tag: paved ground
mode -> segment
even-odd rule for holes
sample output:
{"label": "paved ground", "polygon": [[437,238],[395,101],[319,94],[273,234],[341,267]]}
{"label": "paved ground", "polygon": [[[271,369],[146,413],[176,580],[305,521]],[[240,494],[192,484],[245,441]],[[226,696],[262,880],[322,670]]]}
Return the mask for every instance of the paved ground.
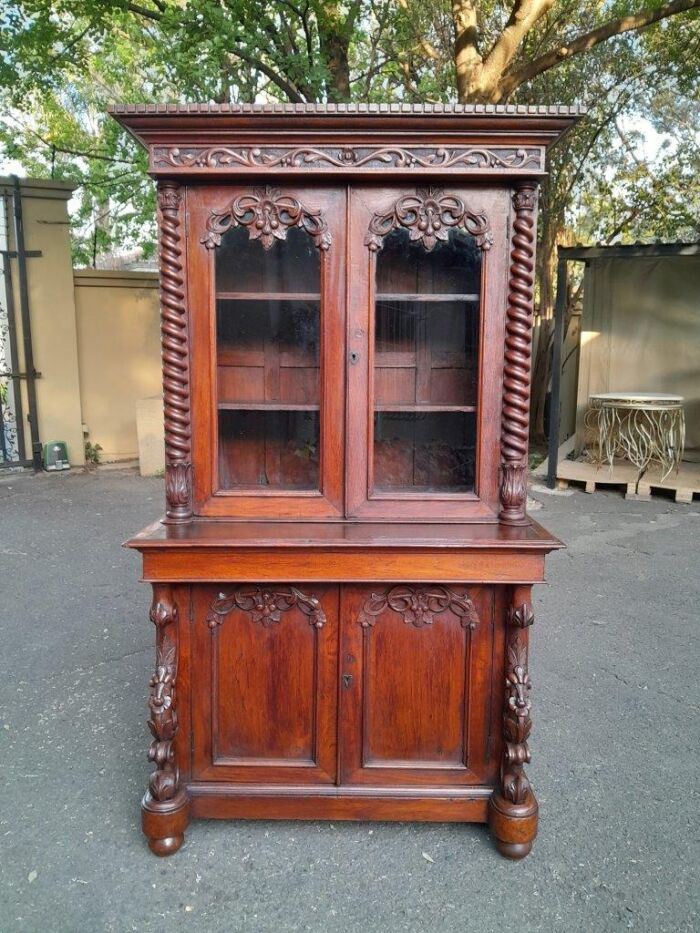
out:
{"label": "paved ground", "polygon": [[549,563],[551,587],[539,589],[532,661],[535,722],[531,771],[542,809],[540,834],[533,856],[516,865],[497,856],[483,827],[449,825],[280,823],[195,823],[189,829],[186,847],[169,861],[151,857],[140,836],[138,803],[148,775],[145,701],[152,660],[152,627],[147,620],[148,592],[138,582],[138,557],[119,548],[121,540],[160,513],[163,484],[123,473],[0,480],[1,758],[6,782],[0,798],[0,933],[133,931],[388,933],[461,931],[689,931],[698,929],[698,603],[700,505],[625,502],[615,494],[540,496],[544,506],[537,516],[570,545]]}

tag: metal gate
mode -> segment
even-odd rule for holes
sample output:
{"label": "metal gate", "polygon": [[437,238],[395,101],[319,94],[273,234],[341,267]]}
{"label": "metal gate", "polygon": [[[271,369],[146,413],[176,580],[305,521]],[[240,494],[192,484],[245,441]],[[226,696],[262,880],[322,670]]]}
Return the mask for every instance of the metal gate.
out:
{"label": "metal gate", "polygon": [[26,251],[23,222],[21,185],[18,178],[13,177],[13,185],[0,185],[0,469],[34,466],[35,471],[41,469],[42,446],[39,436],[35,379],[41,375],[35,371],[32,349],[27,260],[42,256],[40,251]]}

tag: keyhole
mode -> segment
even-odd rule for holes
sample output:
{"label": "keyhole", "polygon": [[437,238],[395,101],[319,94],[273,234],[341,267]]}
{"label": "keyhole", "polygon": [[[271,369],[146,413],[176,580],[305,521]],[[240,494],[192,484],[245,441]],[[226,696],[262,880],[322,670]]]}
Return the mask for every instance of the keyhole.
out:
{"label": "keyhole", "polygon": [[357,351],[351,351],[349,354],[349,360],[352,366],[358,363],[360,356]]}
{"label": "keyhole", "polygon": [[353,678],[351,674],[346,673],[342,675],[343,684],[346,689],[350,687],[352,683]]}

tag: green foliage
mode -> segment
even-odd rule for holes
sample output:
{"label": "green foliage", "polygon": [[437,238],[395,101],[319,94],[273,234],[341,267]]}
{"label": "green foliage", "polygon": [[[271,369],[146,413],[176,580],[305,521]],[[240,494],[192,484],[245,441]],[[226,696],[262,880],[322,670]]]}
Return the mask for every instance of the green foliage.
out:
{"label": "green foliage", "polygon": [[[25,174],[66,179],[78,185],[72,217],[75,263],[90,266],[97,256],[114,249],[154,254],[154,189],[146,174],[146,156],[105,113],[108,103],[174,100],[372,100],[442,101],[455,99],[454,30],[451,5],[442,0],[147,0],[20,0],[0,15],[0,129],[0,155],[21,165]],[[603,240],[697,237],[698,103],[700,35],[696,13],[685,13],[640,32],[615,37],[556,65],[513,91],[514,102],[580,102],[589,104],[591,116],[556,148],[544,194],[549,220],[542,232],[544,264],[566,225],[575,239]],[[526,36],[509,67],[511,71],[616,16],[640,10],[635,1],[557,0]],[[508,23],[513,3],[486,0],[477,4],[478,51],[485,56]],[[641,144],[647,120],[667,141],[657,160],[650,160]]]}
{"label": "green foliage", "polygon": [[103,449],[100,444],[93,444],[89,441],[86,440],[84,447],[86,464],[91,465],[98,465],[101,459],[101,454]]}

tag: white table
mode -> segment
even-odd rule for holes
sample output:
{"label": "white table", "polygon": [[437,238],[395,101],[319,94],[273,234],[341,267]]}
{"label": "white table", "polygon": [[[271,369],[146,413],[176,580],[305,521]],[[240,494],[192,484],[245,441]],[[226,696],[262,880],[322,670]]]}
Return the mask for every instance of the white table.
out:
{"label": "white table", "polygon": [[678,471],[682,458],[685,439],[685,425],[682,396],[660,393],[635,392],[631,393],[598,393],[590,395],[585,424],[594,433],[597,454],[592,456],[600,463],[607,461],[612,469],[614,457],[625,457],[637,467],[641,478],[651,462],[659,462],[662,472],[662,482],[674,468]]}

